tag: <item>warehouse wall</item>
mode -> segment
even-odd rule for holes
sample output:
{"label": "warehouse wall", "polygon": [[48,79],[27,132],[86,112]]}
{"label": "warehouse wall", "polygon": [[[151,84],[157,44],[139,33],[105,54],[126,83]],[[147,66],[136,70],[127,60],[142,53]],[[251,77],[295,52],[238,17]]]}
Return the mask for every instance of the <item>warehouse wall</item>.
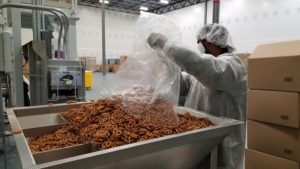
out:
{"label": "warehouse wall", "polygon": [[[134,28],[138,15],[129,14],[120,12],[111,11],[107,11],[106,14],[106,57],[110,59],[111,58],[119,58],[120,55],[126,55],[130,53],[136,36]],[[102,63],[102,48],[101,11],[99,8],[95,8],[82,6],[78,6],[79,15],[80,19],[77,23],[77,40],[78,56],[93,56],[97,57],[97,63],[100,64]]]}
{"label": "warehouse wall", "polygon": [[300,0],[231,0],[221,0],[221,23],[228,27],[233,36],[236,45],[239,51],[243,51],[252,52],[258,44],[268,43],[272,42],[289,40],[300,39],[300,35],[299,31],[300,25]]}
{"label": "warehouse wall", "polygon": [[[280,41],[300,39],[300,34],[298,29],[300,28],[300,0],[225,0],[221,0],[220,15],[220,23],[226,26],[232,34],[233,38],[239,52],[252,52],[258,44]],[[165,14],[167,16],[175,17],[183,32],[185,43],[193,47],[195,46],[195,34],[198,26],[202,24],[203,22],[203,3],[198,5],[193,6]],[[208,13],[209,17],[208,21],[211,22],[212,6],[212,1],[210,1]],[[200,12],[195,9],[199,7],[202,11]]]}
{"label": "warehouse wall", "polygon": [[[191,48],[195,50],[197,46],[196,41],[196,36],[197,32],[204,24],[204,3],[200,3],[200,4],[195,5],[178,10],[164,14],[166,16],[170,17],[175,20],[178,25],[180,28],[183,34],[183,43],[187,45]],[[208,17],[207,22],[211,24],[212,18],[212,4],[210,1],[208,4]]]}
{"label": "warehouse wall", "polygon": [[[300,39],[300,34],[298,30],[300,26],[300,1],[298,0],[247,0],[222,0],[221,4],[220,23],[226,26],[232,34],[233,38],[239,52],[252,52],[258,44],[289,40]],[[134,29],[138,15],[134,15],[109,11],[107,14],[107,58],[116,58],[122,54],[129,54],[136,35]],[[96,8],[85,7],[79,6],[79,14],[80,18],[77,29],[78,43],[78,55],[81,56],[85,55],[98,57],[97,63],[101,63],[101,13],[100,9]],[[195,36],[197,31],[204,24],[204,3],[203,3],[164,14],[174,19],[182,31],[183,35],[183,42],[196,50]],[[212,22],[212,1],[210,1],[208,8],[208,23]]]}

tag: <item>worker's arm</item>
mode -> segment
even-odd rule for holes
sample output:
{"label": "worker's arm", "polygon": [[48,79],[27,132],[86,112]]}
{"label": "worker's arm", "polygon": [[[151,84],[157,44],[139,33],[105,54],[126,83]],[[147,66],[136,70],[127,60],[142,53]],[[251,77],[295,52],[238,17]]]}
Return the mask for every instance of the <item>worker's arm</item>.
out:
{"label": "worker's arm", "polygon": [[213,57],[214,56],[204,55],[200,56],[200,55],[188,49],[182,47],[171,42],[168,42],[164,45],[163,50],[167,56],[168,56],[178,65],[188,73],[192,75],[199,81],[204,85],[209,88],[213,88],[219,90],[225,90],[231,87],[234,82],[236,81],[237,73],[236,71],[226,59],[221,59]]}
{"label": "worker's arm", "polygon": [[188,93],[191,85],[190,74],[189,76],[186,72],[182,72],[181,74],[180,81],[180,96],[187,96]]}

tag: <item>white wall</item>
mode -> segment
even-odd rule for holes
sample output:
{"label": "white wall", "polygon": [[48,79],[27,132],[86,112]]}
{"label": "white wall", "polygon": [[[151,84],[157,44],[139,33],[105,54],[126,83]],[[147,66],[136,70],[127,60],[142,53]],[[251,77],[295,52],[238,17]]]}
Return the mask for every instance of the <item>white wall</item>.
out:
{"label": "white wall", "polygon": [[[204,24],[204,7],[205,9],[204,3],[200,3],[200,4],[195,5],[181,9],[167,13],[163,14],[166,16],[170,17],[175,20],[183,34],[183,43],[187,45],[191,48],[195,50],[197,45],[196,42],[196,35],[199,30]],[[208,17],[207,22],[210,23],[212,22],[212,4],[210,1],[208,4]]]}
{"label": "white wall", "polygon": [[234,40],[238,50],[242,52],[244,51],[248,52],[252,52],[256,46],[260,44],[281,41],[300,39],[300,0],[221,0],[221,14],[220,23],[225,25],[229,30],[232,34]]}
{"label": "white wall", "polygon": [[[238,52],[252,52],[258,44],[271,43],[271,42],[291,40],[300,39],[300,0],[221,0],[220,13],[220,24],[222,24],[228,28],[232,36]],[[203,23],[203,15],[204,3],[200,4],[165,14],[167,16],[175,17],[183,32],[185,44],[195,46],[195,32],[200,24],[201,27]],[[208,11],[209,17],[208,22],[211,23],[212,19],[212,1],[209,1]],[[195,10],[198,6],[202,11],[197,13]]]}
{"label": "white wall", "polygon": [[[289,40],[300,39],[300,0],[221,0],[220,23],[226,26],[229,30],[231,34],[239,52],[252,52],[258,44]],[[122,54],[130,54],[135,36],[135,25],[138,15],[133,15],[124,13],[109,11],[107,14],[106,26],[107,32],[107,58],[117,58]],[[80,19],[77,23],[78,51],[78,56],[97,56],[97,62],[101,64],[101,9],[79,6],[79,15]],[[164,15],[174,19],[183,33],[183,42],[192,48],[196,49],[195,36],[197,31],[204,24],[204,3],[185,8],[164,14]],[[208,2],[208,23],[212,22],[212,1]]]}
{"label": "white wall", "polygon": [[[131,49],[135,40],[136,36],[134,28],[135,28],[135,23],[138,17],[138,15],[129,14],[120,12],[111,11],[107,11],[106,14],[106,58],[119,58],[120,55],[127,55],[131,53]],[[77,44],[78,56],[93,56],[97,57],[97,63],[100,64],[102,63],[102,35],[101,14],[101,9],[91,7],[79,6],[78,8],[80,20],[77,23]]]}

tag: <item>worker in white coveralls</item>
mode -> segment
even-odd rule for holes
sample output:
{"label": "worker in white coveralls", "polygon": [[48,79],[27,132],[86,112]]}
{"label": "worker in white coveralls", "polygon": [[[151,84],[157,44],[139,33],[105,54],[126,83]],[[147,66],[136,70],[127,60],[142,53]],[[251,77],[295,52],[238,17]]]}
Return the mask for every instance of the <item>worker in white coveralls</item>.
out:
{"label": "worker in white coveralls", "polygon": [[[203,27],[197,35],[197,41],[201,55],[179,45],[174,42],[168,40],[164,35],[157,33],[152,33],[148,38],[149,45],[154,49],[163,51],[169,58],[183,69],[187,74],[182,74],[181,83],[181,95],[187,94],[187,97],[184,106],[207,112],[212,115],[225,117],[238,120],[245,121],[246,111],[247,87],[247,77],[245,67],[242,61],[233,53],[235,50],[231,37],[228,31],[225,27],[218,24],[211,24]],[[223,142],[219,148],[218,165],[218,169],[242,169],[244,164],[245,129],[245,124],[243,126],[234,130]],[[199,166],[208,169],[206,165],[210,159],[208,158]]]}

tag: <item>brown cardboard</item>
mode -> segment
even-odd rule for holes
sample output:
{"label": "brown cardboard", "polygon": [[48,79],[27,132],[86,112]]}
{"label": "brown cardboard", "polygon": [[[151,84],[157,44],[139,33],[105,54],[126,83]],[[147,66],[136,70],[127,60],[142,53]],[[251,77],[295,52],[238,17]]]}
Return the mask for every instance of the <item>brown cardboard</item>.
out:
{"label": "brown cardboard", "polygon": [[260,121],[279,125],[296,128],[299,128],[300,114],[300,97],[299,93],[283,92],[274,91],[252,90],[248,90],[248,119]]}
{"label": "brown cardboard", "polygon": [[121,65],[126,61],[127,57],[128,56],[123,55],[121,56],[120,57],[120,65]]}
{"label": "brown cardboard", "polygon": [[83,63],[84,61],[85,67],[86,65],[86,70],[95,71],[96,71],[96,57],[83,56],[81,57],[80,58],[80,59]]}
{"label": "brown cardboard", "polygon": [[300,130],[298,129],[291,128],[265,123],[248,120],[248,148],[272,155],[287,159],[294,161],[300,162]]}
{"label": "brown cardboard", "polygon": [[245,169],[299,169],[299,163],[285,159],[260,152],[254,150],[248,149],[246,149],[245,154]]}
{"label": "brown cardboard", "polygon": [[[109,72],[109,65],[106,64],[105,67],[105,72]],[[99,72],[102,72],[102,65],[99,65]]]}
{"label": "brown cardboard", "polygon": [[116,73],[119,69],[120,65],[113,65],[112,72]]}
{"label": "brown cardboard", "polygon": [[96,72],[101,72],[101,65],[96,64]]}
{"label": "brown cardboard", "polygon": [[114,64],[110,64],[106,65],[109,67],[109,72],[113,72],[113,70]]}
{"label": "brown cardboard", "polygon": [[287,91],[300,92],[300,45],[300,41],[291,41],[287,42],[276,43],[263,45],[258,46],[248,60],[248,81],[250,89],[275,90],[280,91]]}

